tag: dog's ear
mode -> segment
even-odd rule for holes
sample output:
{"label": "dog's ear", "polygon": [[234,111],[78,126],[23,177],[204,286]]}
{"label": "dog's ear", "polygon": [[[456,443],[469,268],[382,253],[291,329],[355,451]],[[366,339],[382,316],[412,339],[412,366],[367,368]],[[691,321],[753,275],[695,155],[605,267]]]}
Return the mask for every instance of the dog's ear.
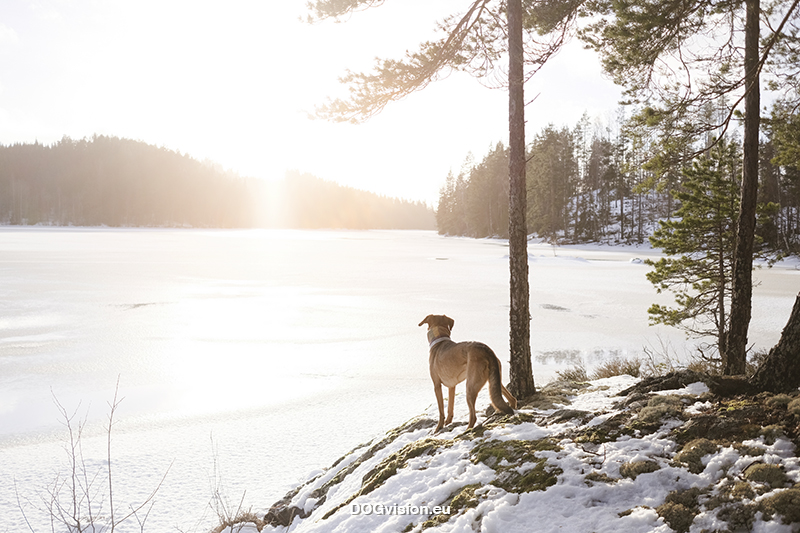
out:
{"label": "dog's ear", "polygon": [[430,323],[430,319],[434,316],[432,315],[427,315],[419,324],[419,326],[423,326],[424,324],[428,324]]}
{"label": "dog's ear", "polygon": [[445,315],[443,315],[443,317],[446,321],[449,329],[452,331],[454,324],[454,320],[449,317],[448,317]]}

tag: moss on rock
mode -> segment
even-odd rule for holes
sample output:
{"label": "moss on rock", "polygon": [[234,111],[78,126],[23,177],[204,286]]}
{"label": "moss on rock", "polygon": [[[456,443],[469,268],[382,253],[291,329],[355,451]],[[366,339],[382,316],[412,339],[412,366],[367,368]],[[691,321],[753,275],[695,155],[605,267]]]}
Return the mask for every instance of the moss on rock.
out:
{"label": "moss on rock", "polygon": [[787,411],[791,414],[796,415],[800,415],[800,398],[796,398],[791,401],[787,406]]}
{"label": "moss on rock", "polygon": [[787,490],[778,492],[761,500],[758,505],[758,509],[767,517],[772,517],[775,515],[780,515],[784,524],[800,523],[800,489],[796,488],[792,488]]}
{"label": "moss on rock", "polygon": [[771,445],[775,443],[778,438],[785,436],[784,428],[778,424],[772,424],[762,428],[759,432],[760,435],[764,437],[764,441],[767,445]]}
{"label": "moss on rock", "polygon": [[497,478],[491,483],[510,492],[528,492],[545,489],[555,484],[562,470],[547,464],[546,458],[538,457],[535,453],[545,451],[559,451],[560,447],[551,439],[542,439],[531,441],[513,440],[507,441],[499,441],[495,440],[482,443],[473,450],[472,457],[473,462],[485,464],[497,472]]}
{"label": "moss on rock", "polygon": [[451,442],[443,440],[429,438],[425,438],[408,444],[382,461],[374,468],[364,476],[361,489],[358,495],[368,494],[381,485],[389,478],[397,473],[397,470],[406,466],[408,460],[429,453],[434,450],[447,446]]}
{"label": "moss on rock", "polygon": [[664,504],[656,508],[656,512],[661,516],[670,527],[679,533],[687,533],[692,523],[699,512],[699,507],[698,498],[702,492],[699,488],[692,488],[687,490],[671,492],[667,497]]}
{"label": "moss on rock", "polygon": [[641,474],[654,472],[660,469],[660,467],[656,461],[650,460],[642,460],[640,461],[635,461],[623,463],[619,468],[620,474],[623,477],[632,479],[636,479],[637,476]]}
{"label": "moss on rock", "polygon": [[744,478],[749,481],[765,483],[772,488],[781,488],[791,484],[782,467],[777,465],[758,463],[754,463],[745,469],[743,473]]}
{"label": "moss on rock", "polygon": [[765,404],[772,408],[785,408],[789,405],[792,400],[792,397],[786,394],[779,394],[765,398]]}
{"label": "moss on rock", "polygon": [[616,483],[619,479],[611,477],[604,473],[592,472],[583,477],[586,484],[591,486],[595,483]]}
{"label": "moss on rock", "polygon": [[702,463],[702,457],[717,451],[717,445],[708,439],[700,438],[687,443],[679,453],[675,457],[675,461],[686,466],[690,472],[697,474],[701,473],[706,468]]}

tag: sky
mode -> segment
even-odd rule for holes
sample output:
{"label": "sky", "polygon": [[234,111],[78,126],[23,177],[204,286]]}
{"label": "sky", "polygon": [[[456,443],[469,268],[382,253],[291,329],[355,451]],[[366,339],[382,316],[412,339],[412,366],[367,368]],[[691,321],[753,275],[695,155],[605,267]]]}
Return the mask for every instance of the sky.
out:
{"label": "sky", "polygon": [[[434,205],[449,171],[458,172],[470,152],[478,161],[498,142],[507,142],[507,92],[489,87],[467,74],[455,73],[387,107],[382,113],[359,125],[308,118],[311,112],[328,98],[346,95],[346,88],[337,80],[346,70],[370,71],[375,57],[398,58],[432,36],[436,21],[465,9],[469,0],[390,0],[381,6],[350,15],[346,21],[309,24],[299,20],[307,14],[306,0],[215,0],[4,0],[0,5],[0,144],[37,141],[48,145],[66,136],[78,139],[98,134],[130,138],[189,154],[200,160],[210,160],[244,176],[279,180],[287,170],[297,170],[353,187]],[[528,139],[548,124],[573,126],[585,111],[594,119],[611,121],[621,90],[602,76],[597,57],[574,41],[526,85],[526,99],[539,95],[526,109]]]}

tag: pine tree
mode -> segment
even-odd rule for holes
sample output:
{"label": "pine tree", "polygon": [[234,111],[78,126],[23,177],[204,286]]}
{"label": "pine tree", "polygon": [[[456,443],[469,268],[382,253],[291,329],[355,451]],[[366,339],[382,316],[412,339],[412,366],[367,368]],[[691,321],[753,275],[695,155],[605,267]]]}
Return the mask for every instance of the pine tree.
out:
{"label": "pine tree", "polygon": [[677,219],[663,221],[650,239],[653,246],[660,248],[670,257],[646,262],[655,269],[647,274],[648,280],[655,285],[659,293],[666,289],[674,293],[677,307],[672,308],[654,304],[648,310],[652,322],[678,327],[694,337],[715,336],[718,354],[724,354],[729,324],[729,310],[736,224],[739,207],[739,158],[735,144],[720,142],[708,156],[695,160],[690,168],[683,169],[683,190],[675,194],[682,206],[675,212]]}

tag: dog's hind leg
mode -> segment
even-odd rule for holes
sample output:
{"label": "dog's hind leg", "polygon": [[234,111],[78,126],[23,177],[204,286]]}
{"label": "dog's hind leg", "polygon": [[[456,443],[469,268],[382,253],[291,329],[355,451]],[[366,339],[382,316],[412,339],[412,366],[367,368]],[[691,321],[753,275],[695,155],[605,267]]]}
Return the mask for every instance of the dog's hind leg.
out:
{"label": "dog's hind leg", "polygon": [[455,387],[448,387],[448,393],[449,391],[448,397],[447,416],[444,423],[446,426],[452,422],[454,415],[454,407],[456,392]]}
{"label": "dog's hind leg", "polygon": [[[435,433],[439,431],[443,428],[445,422],[444,415],[443,395],[442,390],[442,386],[441,382],[434,381],[434,389],[437,402],[439,415],[439,419],[438,424],[434,432]],[[452,407],[449,408],[452,410]]]}
{"label": "dog's hind leg", "polygon": [[468,429],[473,428],[477,420],[476,410],[475,405],[478,394],[485,383],[485,380],[477,384],[474,380],[471,384],[469,379],[467,385],[466,397],[469,410],[469,420]]}

